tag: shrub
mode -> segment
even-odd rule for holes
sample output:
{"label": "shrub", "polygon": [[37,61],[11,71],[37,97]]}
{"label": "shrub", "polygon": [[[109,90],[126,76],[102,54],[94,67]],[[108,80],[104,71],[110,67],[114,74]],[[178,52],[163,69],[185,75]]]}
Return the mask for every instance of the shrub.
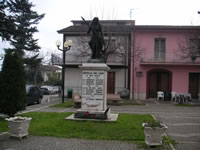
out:
{"label": "shrub", "polygon": [[8,49],[6,52],[2,68],[2,70],[0,78],[0,112],[9,116],[14,116],[18,111],[26,109],[25,108],[26,93],[25,90],[25,79],[24,66],[23,61],[21,56],[18,52],[14,52],[14,51]]}
{"label": "shrub", "polygon": [[154,128],[159,127],[159,128],[163,127],[159,121],[153,120],[146,120],[144,124],[144,127],[150,127]]}

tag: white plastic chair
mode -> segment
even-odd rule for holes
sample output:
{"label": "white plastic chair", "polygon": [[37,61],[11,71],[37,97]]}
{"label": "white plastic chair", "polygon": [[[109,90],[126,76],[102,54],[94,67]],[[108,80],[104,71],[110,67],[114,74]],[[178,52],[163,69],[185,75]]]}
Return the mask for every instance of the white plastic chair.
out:
{"label": "white plastic chair", "polygon": [[191,94],[190,93],[186,93],[185,92],[184,97],[186,101],[191,101],[192,99]]}
{"label": "white plastic chair", "polygon": [[164,92],[160,91],[158,91],[157,94],[157,100],[163,100],[164,102]]}
{"label": "white plastic chair", "polygon": [[181,98],[181,95],[184,95],[181,93],[176,93],[176,97],[175,102],[180,102]]}
{"label": "white plastic chair", "polygon": [[176,95],[177,97],[176,93],[177,92],[171,92],[171,101],[176,101]]}

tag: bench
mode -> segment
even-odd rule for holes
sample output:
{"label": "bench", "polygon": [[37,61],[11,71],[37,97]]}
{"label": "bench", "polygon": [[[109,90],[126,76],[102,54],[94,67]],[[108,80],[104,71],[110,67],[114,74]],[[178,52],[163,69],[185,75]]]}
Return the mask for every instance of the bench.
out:
{"label": "bench", "polygon": [[121,99],[119,94],[107,94],[107,101],[110,101],[114,104],[120,104],[122,101],[122,99]]}
{"label": "bench", "polygon": [[[122,99],[121,99],[119,94],[107,94],[107,101],[111,101],[113,104],[120,104],[122,101]],[[80,94],[76,93],[77,94],[73,94],[72,99],[75,105],[75,108],[80,108],[81,106],[81,98]]]}
{"label": "bench", "polygon": [[80,94],[76,93],[77,94],[73,94],[72,99],[75,105],[75,108],[80,108],[81,106],[81,98]]}

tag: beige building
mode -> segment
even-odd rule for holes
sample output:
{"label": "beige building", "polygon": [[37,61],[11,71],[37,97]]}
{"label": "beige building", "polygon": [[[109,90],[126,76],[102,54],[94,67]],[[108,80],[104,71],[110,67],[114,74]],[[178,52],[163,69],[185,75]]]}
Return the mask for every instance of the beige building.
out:
{"label": "beige building", "polygon": [[[129,71],[130,57],[131,42],[130,44],[131,38],[131,29],[134,24],[134,21],[126,20],[120,20],[108,21],[104,20],[100,21],[103,31],[105,44],[103,49],[106,49],[108,53],[106,56],[107,59],[106,64],[112,69],[108,73],[108,93],[117,93],[125,88],[129,89],[130,85],[129,80]],[[58,31],[59,34],[63,34],[63,41],[72,40],[73,44],[70,51],[66,52],[65,76],[65,96],[67,93],[67,89],[72,88],[74,93],[81,93],[81,71],[79,67],[82,63],[86,63],[90,57],[91,51],[89,47],[88,43],[92,35],[87,35],[88,26],[82,21],[72,21],[73,25]],[[53,63],[60,65],[62,64],[62,59],[55,59]],[[62,53],[61,55],[54,58],[62,58]],[[88,21],[89,25],[92,21]]]}

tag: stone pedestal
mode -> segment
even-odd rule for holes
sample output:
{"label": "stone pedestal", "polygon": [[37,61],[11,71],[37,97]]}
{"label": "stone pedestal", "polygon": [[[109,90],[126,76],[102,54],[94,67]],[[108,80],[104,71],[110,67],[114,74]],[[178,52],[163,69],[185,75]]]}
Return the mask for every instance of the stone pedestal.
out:
{"label": "stone pedestal", "polygon": [[110,114],[110,110],[107,106],[107,71],[111,69],[105,64],[103,63],[83,63],[80,67],[81,70],[82,68],[82,94],[81,98],[82,100],[81,105],[81,109],[77,110],[77,111],[74,116],[75,118],[79,118],[98,119],[107,119],[109,114]]}

